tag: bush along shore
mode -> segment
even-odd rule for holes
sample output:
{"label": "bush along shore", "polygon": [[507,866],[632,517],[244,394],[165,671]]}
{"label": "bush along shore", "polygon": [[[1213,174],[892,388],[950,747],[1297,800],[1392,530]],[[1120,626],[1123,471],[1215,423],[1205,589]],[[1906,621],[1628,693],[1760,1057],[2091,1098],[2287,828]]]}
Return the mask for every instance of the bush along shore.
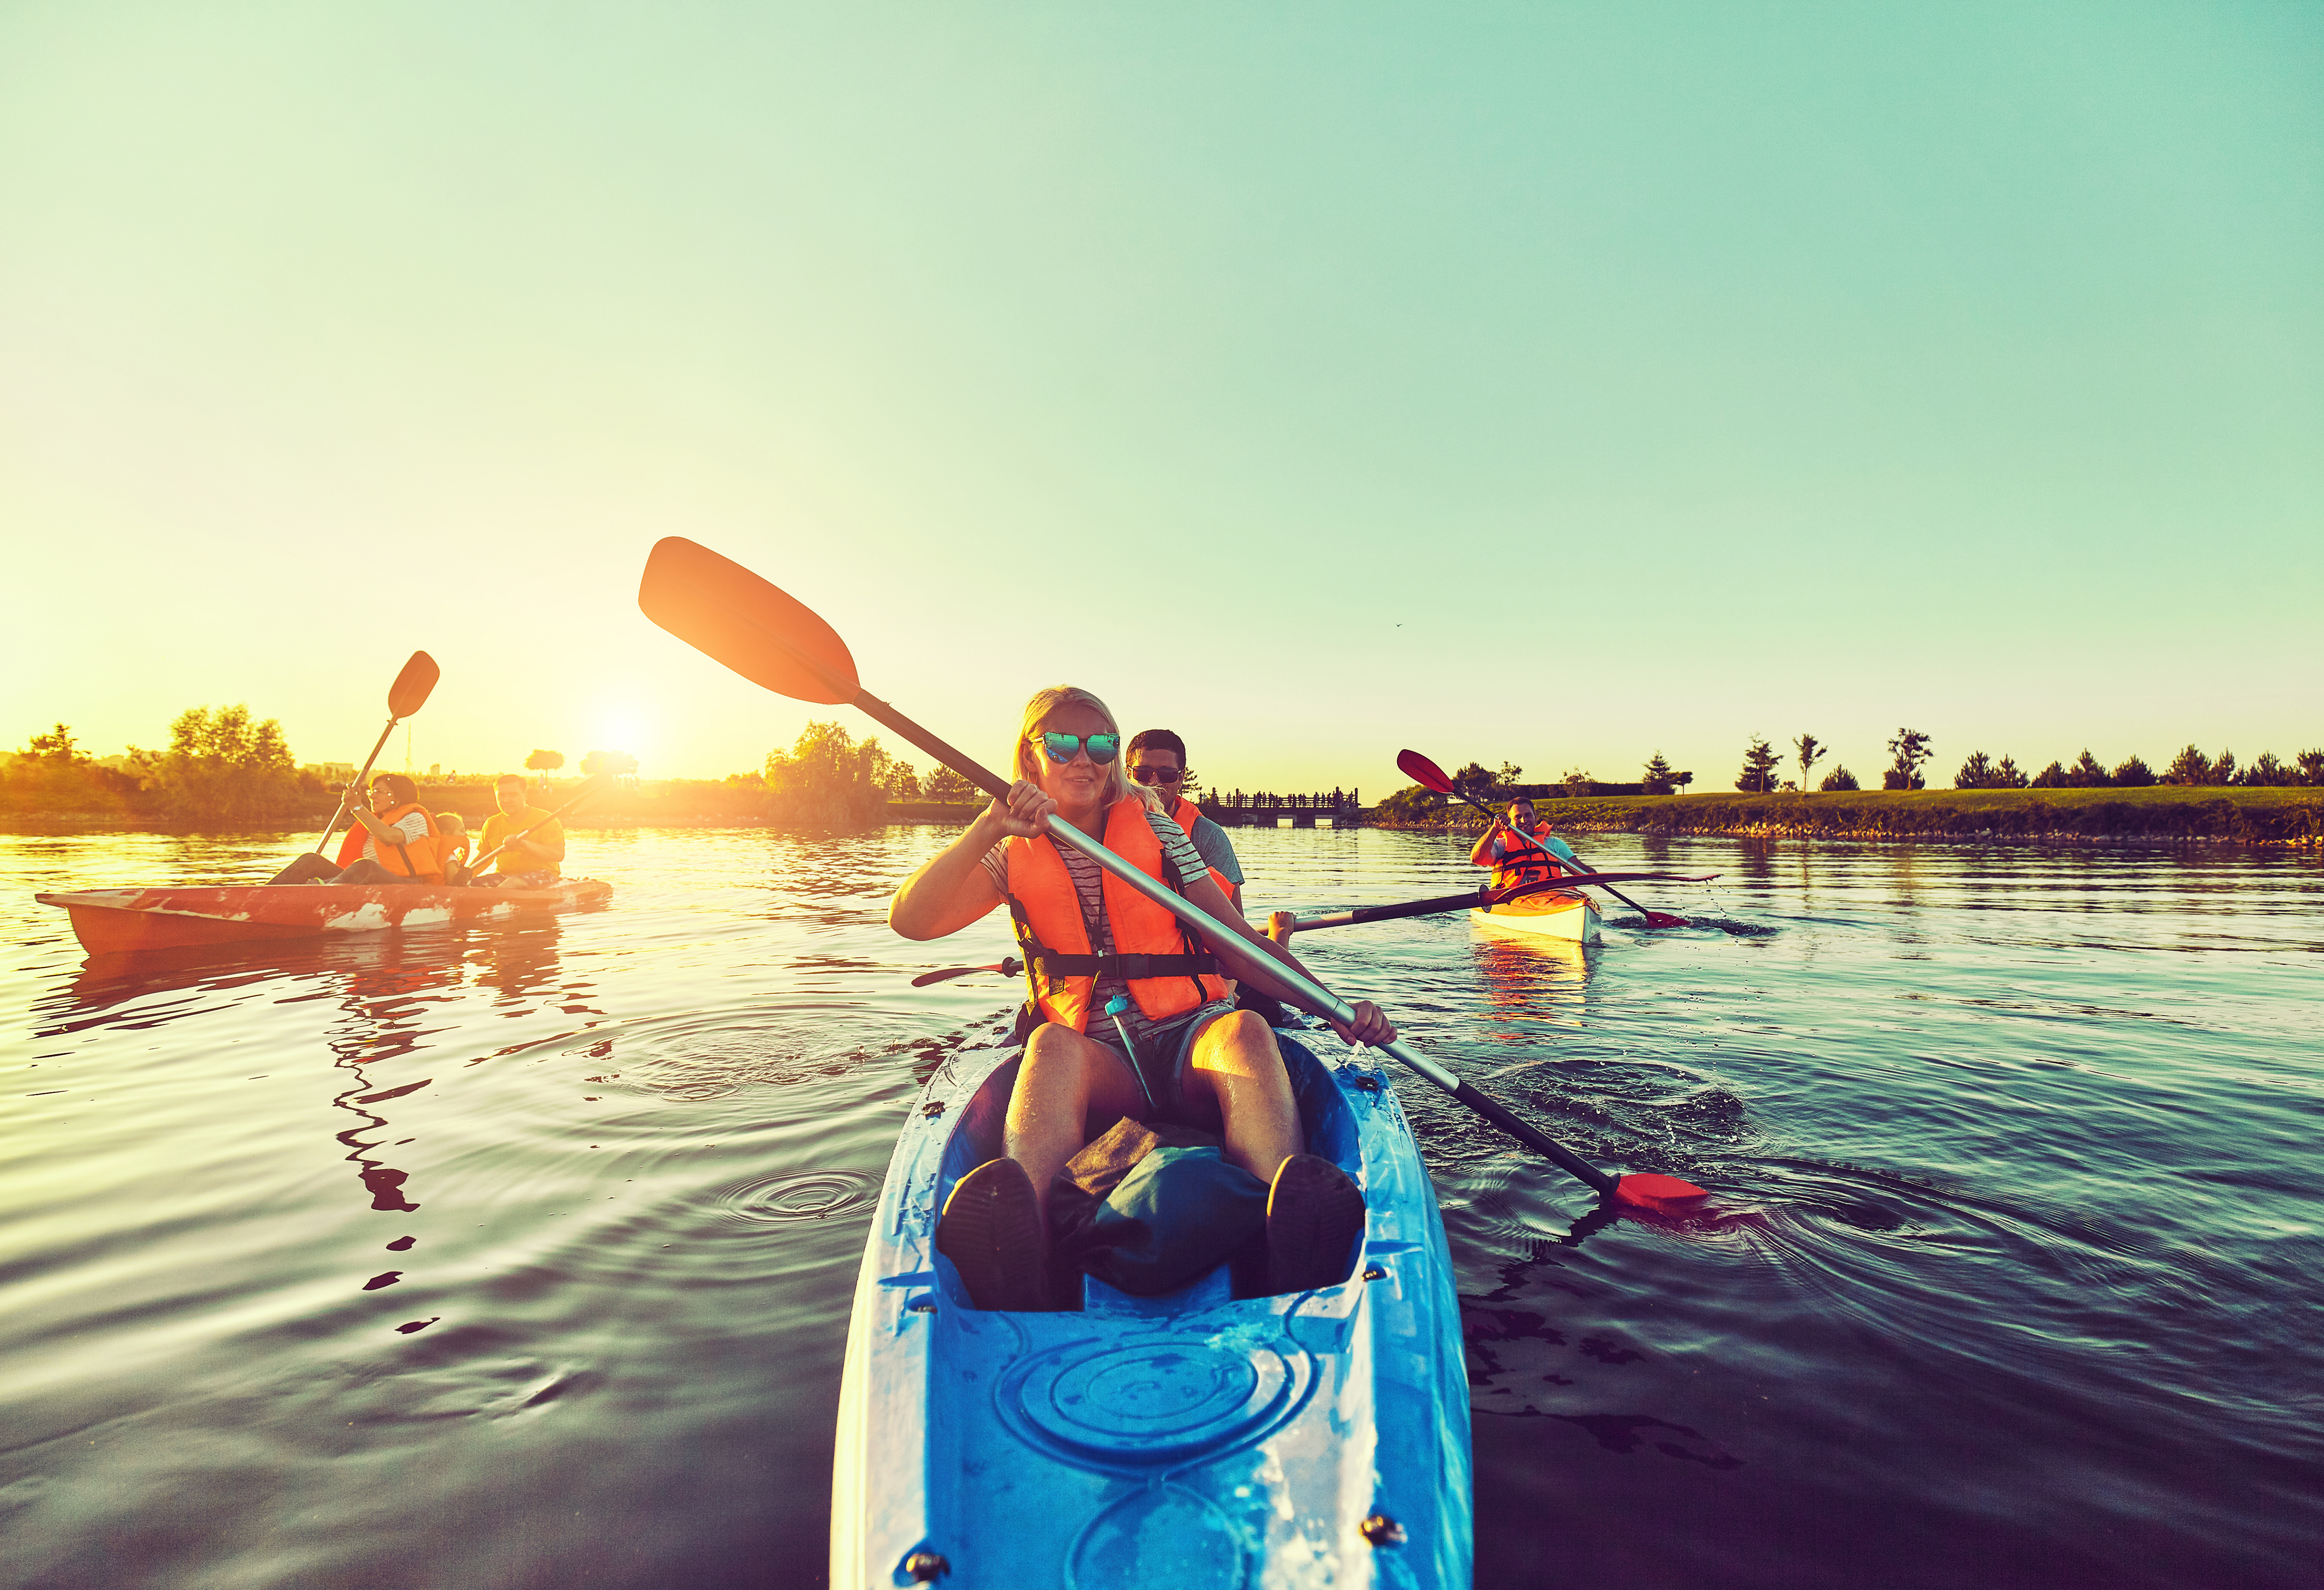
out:
{"label": "bush along shore", "polygon": [[[1719,835],[1919,842],[2006,842],[2061,844],[2186,841],[2279,845],[2324,844],[2324,788],[2156,786],[2138,788],[2045,788],[1596,796],[1538,800],[1539,813],[1560,830],[1671,835]],[[1418,831],[1482,830],[1486,820],[1472,811],[1453,806],[1421,819],[1383,820],[1379,825]]]}

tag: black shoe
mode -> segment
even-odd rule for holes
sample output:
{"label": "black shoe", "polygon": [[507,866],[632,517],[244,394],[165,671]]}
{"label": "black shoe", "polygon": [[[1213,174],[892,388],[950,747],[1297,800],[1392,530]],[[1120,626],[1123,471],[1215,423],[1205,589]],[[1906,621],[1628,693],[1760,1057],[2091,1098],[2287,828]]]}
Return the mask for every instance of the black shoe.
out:
{"label": "black shoe", "polygon": [[1289,1158],[1279,1167],[1270,1189],[1266,1212],[1271,1288],[1276,1294],[1315,1290],[1339,1284],[1351,1275],[1366,1224],[1366,1208],[1360,1190],[1337,1164],[1318,1155],[1302,1153]]}
{"label": "black shoe", "polygon": [[954,1264],[975,1308],[982,1310],[1045,1311],[1050,1309],[1046,1273],[1047,1243],[1035,1191],[1027,1172],[1013,1159],[1002,1158],[985,1163],[959,1180],[947,1199],[936,1229],[936,1246]]}

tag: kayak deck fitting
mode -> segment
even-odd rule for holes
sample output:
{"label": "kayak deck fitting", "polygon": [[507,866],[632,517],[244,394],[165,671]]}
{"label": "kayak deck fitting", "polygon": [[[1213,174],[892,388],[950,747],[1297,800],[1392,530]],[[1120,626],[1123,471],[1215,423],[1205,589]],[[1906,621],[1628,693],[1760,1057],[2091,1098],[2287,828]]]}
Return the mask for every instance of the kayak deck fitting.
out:
{"label": "kayak deck fitting", "polygon": [[898,1141],[858,1279],[841,1392],[833,1490],[831,1585],[851,1590],[941,1582],[949,1590],[1089,1590],[1136,1584],[1198,1590],[1303,1585],[1469,1586],[1471,1559],[1469,1397],[1450,1256],[1434,1195],[1408,1124],[1385,1076],[1349,1057],[1332,1066],[1278,1032],[1311,1151],[1334,1160],[1363,1186],[1369,1222],[1353,1274],[1341,1285],[1290,1295],[1235,1300],[1224,1264],[1174,1294],[1141,1300],[1084,1276],[1083,1312],[980,1312],[933,1243],[937,1212],[958,1178],[997,1154],[1021,1051],[954,1055],[924,1088]]}

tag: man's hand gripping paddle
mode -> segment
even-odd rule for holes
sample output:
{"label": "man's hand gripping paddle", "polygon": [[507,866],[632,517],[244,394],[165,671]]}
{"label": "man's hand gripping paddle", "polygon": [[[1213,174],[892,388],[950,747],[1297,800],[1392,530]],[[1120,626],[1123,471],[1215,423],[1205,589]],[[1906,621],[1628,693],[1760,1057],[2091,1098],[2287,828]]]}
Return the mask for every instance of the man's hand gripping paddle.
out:
{"label": "man's hand gripping paddle", "polygon": [[[853,705],[996,798],[1006,798],[1010,783],[861,688],[846,644],[817,614],[749,570],[688,539],[672,537],[655,544],[641,581],[639,605],[650,620],[743,676],[779,694],[812,703]],[[1461,1079],[1399,1040],[1379,1047],[1464,1106],[1625,1209],[1670,1216],[1690,1215],[1705,1190],[1674,1177],[1655,1175],[1612,1176],[1582,1160]],[[1247,975],[1291,988],[1315,1013],[1344,1024],[1353,1020],[1354,1009],[1318,982],[1256,951],[1240,935],[1053,813],[1046,824],[1054,841],[1072,846],[1201,933],[1214,952]]]}
{"label": "man's hand gripping paddle", "polygon": [[[1498,821],[1504,815],[1461,789],[1435,763],[1414,750],[1400,751],[1396,762],[1400,770],[1427,789],[1460,799]],[[1648,929],[1657,929],[1690,925],[1686,918],[1649,910],[1602,881],[1602,876],[1578,863],[1551,855],[1553,862],[1574,875],[1572,881],[1587,883],[1593,878],[1600,878],[1600,887],[1641,914]]]}

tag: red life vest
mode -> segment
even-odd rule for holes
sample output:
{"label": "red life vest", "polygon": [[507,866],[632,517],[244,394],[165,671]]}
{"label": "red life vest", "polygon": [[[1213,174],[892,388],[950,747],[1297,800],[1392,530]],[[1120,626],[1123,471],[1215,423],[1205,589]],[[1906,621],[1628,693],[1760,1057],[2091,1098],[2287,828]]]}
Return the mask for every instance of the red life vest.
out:
{"label": "red life vest", "polygon": [[[1504,829],[1510,849],[1493,864],[1492,888],[1503,893],[1565,876],[1564,869],[1558,865],[1554,855],[1505,819]],[[1544,823],[1533,830],[1534,835],[1545,832],[1549,825]]]}
{"label": "red life vest", "polygon": [[[1192,841],[1194,824],[1202,815],[1194,804],[1178,796],[1167,809],[1168,813]],[[1217,867],[1206,867],[1208,873],[1222,893],[1232,903],[1234,886]]]}
{"label": "red life vest", "polygon": [[[406,842],[378,844],[375,848],[379,864],[394,873],[426,882],[442,884],[445,873],[437,850],[443,838],[432,815],[416,804],[405,804],[375,819],[390,828],[414,811],[420,812],[426,823],[426,837]],[[342,844],[337,862],[343,869],[362,856],[364,845],[371,836],[360,822],[355,823]]]}
{"label": "red life vest", "polygon": [[[1108,873],[1102,883],[1104,919],[1111,928],[1114,954],[1095,955],[1077,890],[1053,839],[1046,834],[1030,839],[1012,837],[1008,842],[1009,905],[1024,956],[1033,1006],[1044,1019],[1079,1032],[1087,1031],[1095,981],[1101,973],[1123,977],[1132,1001],[1149,1021],[1164,1020],[1228,997],[1211,956],[1171,913]],[[1183,895],[1185,882],[1166,874],[1164,851],[1141,800],[1129,795],[1109,809],[1103,841],[1107,848]]]}

